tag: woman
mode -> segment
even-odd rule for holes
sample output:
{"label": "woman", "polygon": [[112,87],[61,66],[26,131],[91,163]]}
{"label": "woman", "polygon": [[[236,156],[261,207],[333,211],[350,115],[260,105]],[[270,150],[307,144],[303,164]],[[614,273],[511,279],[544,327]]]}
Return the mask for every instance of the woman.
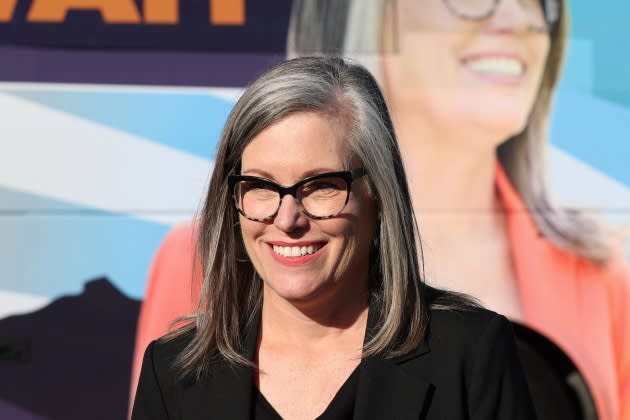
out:
{"label": "woman", "polygon": [[566,9],[560,0],[529,1],[401,0],[319,1],[295,0],[289,35],[289,55],[324,53],[352,55],[364,61],[379,78],[392,113],[408,175],[413,202],[423,234],[428,279],[438,287],[466,292],[480,299],[485,306],[536,329],[552,339],[574,360],[590,387],[601,419],[630,419],[630,278],[627,266],[606,229],[574,212],[565,211],[552,206],[544,179],[547,121],[553,92],[559,73],[566,34]]}
{"label": "woman", "polygon": [[388,111],[375,80],[363,67],[335,58],[303,58],[282,63],[264,74],[245,91],[227,120],[202,215],[199,239],[203,278],[199,310],[185,326],[147,348],[131,418],[333,418],[471,418],[535,418],[507,319],[477,307],[461,296],[424,287],[418,257],[421,251],[402,163]]}

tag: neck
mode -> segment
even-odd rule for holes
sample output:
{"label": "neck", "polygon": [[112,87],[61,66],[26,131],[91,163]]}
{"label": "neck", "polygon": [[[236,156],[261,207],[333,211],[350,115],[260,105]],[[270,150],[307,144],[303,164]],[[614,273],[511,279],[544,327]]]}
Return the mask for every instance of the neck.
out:
{"label": "neck", "polygon": [[400,146],[411,191],[413,206],[418,218],[423,239],[430,244],[437,246],[449,241],[457,241],[463,234],[476,232],[485,225],[497,226],[500,222],[500,212],[494,211],[501,207],[497,201],[494,181],[496,166],[496,146],[499,142],[491,141],[486,133],[469,130],[464,132],[456,127],[438,127],[428,122],[418,118],[417,112],[410,115],[398,112],[395,123]]}

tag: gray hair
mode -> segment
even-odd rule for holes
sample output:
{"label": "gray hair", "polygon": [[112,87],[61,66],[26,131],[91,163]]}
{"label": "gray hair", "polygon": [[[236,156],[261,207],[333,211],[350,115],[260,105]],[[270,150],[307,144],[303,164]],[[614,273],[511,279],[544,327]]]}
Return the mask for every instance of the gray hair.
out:
{"label": "gray hair", "polygon": [[238,223],[238,214],[233,203],[227,180],[228,176],[239,172],[244,148],[263,130],[295,113],[312,112],[339,119],[346,125],[349,147],[366,169],[370,190],[378,206],[379,217],[369,261],[371,305],[375,305],[383,317],[364,348],[364,356],[379,354],[394,356],[408,353],[422,341],[426,332],[428,314],[422,293],[421,246],[399,149],[385,101],[376,81],[364,67],[336,57],[306,57],[283,62],[262,75],[245,90],[228,117],[221,139],[200,222],[199,251],[203,274],[198,312],[189,318],[190,323],[170,334],[171,339],[193,330],[193,339],[176,362],[185,374],[201,375],[211,358],[221,357],[233,363],[251,365],[242,355],[242,330],[262,305],[262,283],[246,253]]}
{"label": "gray hair", "polygon": [[[540,90],[531,112],[527,126],[522,132],[507,140],[498,147],[498,157],[510,180],[525,203],[542,234],[559,247],[588,259],[598,264],[605,264],[613,254],[608,230],[596,220],[588,217],[577,211],[557,207],[551,200],[546,180],[546,159],[548,120],[555,87],[560,74],[568,23],[567,8],[561,5],[558,20],[551,29],[551,46]],[[293,56],[318,54],[351,56],[366,65],[379,79],[380,71],[376,58],[383,49],[379,35],[385,8],[391,3],[395,9],[395,0],[294,0],[289,29],[287,46],[289,55]]]}

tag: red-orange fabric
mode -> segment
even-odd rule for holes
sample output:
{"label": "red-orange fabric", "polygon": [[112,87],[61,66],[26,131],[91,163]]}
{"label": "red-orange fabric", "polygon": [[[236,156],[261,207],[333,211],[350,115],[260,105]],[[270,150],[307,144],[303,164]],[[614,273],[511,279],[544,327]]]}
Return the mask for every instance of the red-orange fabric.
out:
{"label": "red-orange fabric", "polygon": [[[630,271],[621,253],[605,268],[599,267],[589,261],[562,250],[540,235],[536,225],[502,168],[497,165],[496,186],[506,213],[508,234],[526,324],[550,338],[570,356],[582,372],[593,393],[600,420],[630,420]],[[169,233],[158,250],[151,267],[146,293],[139,319],[133,366],[131,395],[134,395],[144,350],[150,341],[166,333],[172,320],[178,316],[191,312],[194,307],[194,295],[199,288],[200,272],[193,273],[194,247],[194,224],[185,224],[177,227]]]}
{"label": "red-orange fabric", "polygon": [[144,351],[151,341],[167,333],[170,329],[172,321],[180,316],[192,313],[195,308],[201,281],[200,265],[196,263],[196,238],[197,232],[193,222],[176,226],[167,234],[157,251],[151,264],[147,281],[145,295],[141,308],[137,326],[135,347],[132,364],[132,370],[130,394],[130,409],[134,397],[140,372]]}
{"label": "red-orange fabric", "polygon": [[630,272],[621,252],[604,269],[583,258],[559,249],[541,235],[530,213],[508,179],[502,168],[497,166],[496,183],[507,217],[507,227],[524,315],[525,323],[551,339],[569,355],[583,374],[593,394],[600,420],[630,420]]}

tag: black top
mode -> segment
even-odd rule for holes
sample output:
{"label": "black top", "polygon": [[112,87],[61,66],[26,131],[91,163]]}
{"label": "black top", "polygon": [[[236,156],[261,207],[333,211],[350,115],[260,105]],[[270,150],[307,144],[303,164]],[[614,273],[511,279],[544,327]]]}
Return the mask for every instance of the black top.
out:
{"label": "black top", "polygon": [[[378,356],[363,359],[357,373],[357,382],[352,415],[353,419],[369,420],[394,419],[450,419],[487,420],[494,419],[531,420],[536,418],[517,353],[511,325],[505,317],[484,309],[456,310],[431,309],[428,334],[425,341],[405,356],[393,358]],[[248,420],[252,417],[253,381],[252,368],[220,360],[208,366],[208,373],[199,380],[179,380],[172,363],[174,359],[192,339],[194,331],[167,342],[160,340],[152,342],[146,349],[132,414],[132,420],[165,419],[194,420],[223,419]],[[244,331],[244,355],[250,360],[254,360],[260,318],[259,313],[256,321]],[[377,309],[370,307],[368,318],[368,332],[371,328],[370,319],[379,319],[371,313]]]}
{"label": "black top", "polygon": [[[318,416],[316,420],[341,420],[352,419],[354,411],[354,407],[358,381],[360,364],[351,374],[340,388],[323,413]],[[281,417],[274,408],[267,400],[258,388],[254,387],[253,394],[253,413],[252,420],[282,420]]]}

